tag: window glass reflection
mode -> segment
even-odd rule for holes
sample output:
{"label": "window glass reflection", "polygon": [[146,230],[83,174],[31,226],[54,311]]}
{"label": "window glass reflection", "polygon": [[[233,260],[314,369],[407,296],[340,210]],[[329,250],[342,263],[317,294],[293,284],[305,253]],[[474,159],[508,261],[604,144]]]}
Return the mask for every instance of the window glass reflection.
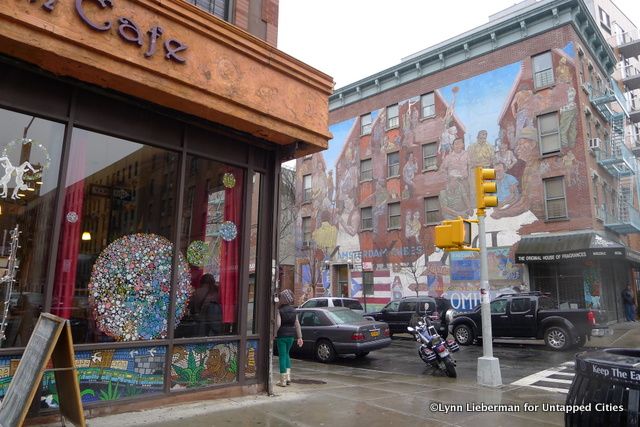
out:
{"label": "window glass reflection", "polygon": [[[74,342],[125,341],[166,337],[171,278],[176,184],[178,169],[178,155],[172,152],[80,129],[73,129],[69,165],[65,182],[63,215],[52,301],[52,313],[71,320]],[[191,292],[186,262],[182,256],[179,263],[176,317],[179,321],[186,312],[185,306]]]}
{"label": "window glass reflection", "polygon": [[3,324],[5,339],[0,339],[0,347],[21,347],[26,345],[44,304],[46,279],[48,273],[50,240],[52,231],[64,130],[64,125],[35,117],[0,109],[0,242],[0,277],[6,277],[10,263],[12,231],[19,226],[18,245],[15,251],[15,267],[14,282],[2,284],[0,288],[0,320]]}
{"label": "window glass reflection", "polygon": [[182,215],[181,250],[186,255],[190,273],[190,282],[193,292],[187,317],[175,327],[175,338],[188,337],[226,335],[238,333],[237,304],[239,296],[239,261],[241,238],[240,234],[243,215],[243,199],[244,177],[243,170],[221,163],[193,156],[187,156],[187,174],[183,191],[185,196]]}

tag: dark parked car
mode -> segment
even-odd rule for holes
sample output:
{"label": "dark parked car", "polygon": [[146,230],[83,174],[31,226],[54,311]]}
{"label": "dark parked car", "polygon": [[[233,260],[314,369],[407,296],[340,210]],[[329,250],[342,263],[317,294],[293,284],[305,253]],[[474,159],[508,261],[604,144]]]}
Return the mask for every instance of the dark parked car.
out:
{"label": "dark parked car", "polygon": [[[610,334],[611,330],[606,326],[606,313],[600,310],[586,309],[558,309],[555,301],[546,295],[539,292],[524,293],[500,296],[490,303],[492,328],[492,337],[497,338],[519,338],[544,339],[547,346],[554,350],[564,350],[574,346],[582,346],[590,336],[601,336]],[[457,342],[462,345],[468,345],[481,335],[482,330],[481,319],[481,308],[479,305],[473,312],[457,314],[450,323],[449,328]]]}
{"label": "dark parked car", "polygon": [[391,334],[396,333],[407,333],[407,328],[416,317],[438,314],[438,319],[435,323],[436,329],[439,329],[439,321],[444,319],[444,315],[451,306],[450,301],[445,298],[425,296],[420,296],[416,297],[406,297],[396,300],[390,302],[378,312],[366,313],[365,316],[369,316],[376,320],[386,322],[389,326]]}
{"label": "dark parked car", "polygon": [[313,354],[319,362],[332,362],[338,355],[353,354],[357,357],[364,357],[371,351],[386,347],[391,344],[388,325],[382,322],[367,320],[357,313],[347,308],[339,307],[325,307],[321,308],[304,308],[298,309],[299,317],[304,343],[301,349],[294,344],[291,350],[292,354],[299,353]]}

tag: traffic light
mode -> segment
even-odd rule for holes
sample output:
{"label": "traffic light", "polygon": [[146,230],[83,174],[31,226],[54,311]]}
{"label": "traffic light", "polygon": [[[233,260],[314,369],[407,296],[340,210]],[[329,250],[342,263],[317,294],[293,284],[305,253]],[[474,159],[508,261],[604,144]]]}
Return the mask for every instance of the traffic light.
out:
{"label": "traffic light", "polygon": [[498,199],[496,195],[491,193],[497,193],[497,187],[496,182],[486,182],[489,180],[495,180],[496,176],[495,169],[490,169],[478,167],[475,170],[476,205],[477,209],[483,209],[489,207],[494,207],[498,205]]}
{"label": "traffic light", "polygon": [[466,220],[460,217],[458,219],[442,221],[442,224],[435,227],[435,245],[440,248],[445,249],[449,249],[456,248],[461,250],[466,249],[471,246],[471,224],[472,220]]}

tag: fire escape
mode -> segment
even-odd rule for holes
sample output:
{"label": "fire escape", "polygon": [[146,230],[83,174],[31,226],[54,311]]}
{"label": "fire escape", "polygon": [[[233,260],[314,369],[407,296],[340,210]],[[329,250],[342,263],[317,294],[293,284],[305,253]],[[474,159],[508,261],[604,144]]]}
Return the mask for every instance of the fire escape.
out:
{"label": "fire escape", "polygon": [[[640,156],[640,145],[636,131],[640,120],[640,106],[635,93],[640,87],[640,71],[629,65],[629,58],[637,58],[640,54],[640,38],[631,37],[626,33],[619,36],[615,48],[621,58],[622,78],[620,82],[610,77],[609,83],[595,89],[590,83],[586,83],[590,102],[609,123],[610,135],[596,148],[594,143],[589,143],[596,151],[597,162],[615,179],[615,203],[607,210],[604,206],[599,212],[599,216],[603,218],[605,227],[620,234],[640,233],[640,216],[638,196],[634,197],[634,188],[637,195],[640,188],[640,169],[636,156]],[[619,87],[623,86],[626,92]]]}

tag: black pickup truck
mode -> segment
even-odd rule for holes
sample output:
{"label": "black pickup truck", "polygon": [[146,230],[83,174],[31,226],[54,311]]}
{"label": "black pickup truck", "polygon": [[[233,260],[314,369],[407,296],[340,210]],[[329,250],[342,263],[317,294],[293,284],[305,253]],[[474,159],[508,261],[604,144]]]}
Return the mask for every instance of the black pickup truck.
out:
{"label": "black pickup truck", "polygon": [[[582,346],[590,336],[603,336],[612,333],[606,325],[606,313],[600,310],[586,309],[558,309],[554,300],[544,294],[538,293],[522,293],[518,294],[500,296],[491,302],[492,334],[493,338],[521,338],[544,339],[547,346],[554,350],[564,350],[577,346]],[[474,311],[465,313],[456,313],[449,325],[449,330],[460,345],[469,345],[482,335],[480,304]]]}

